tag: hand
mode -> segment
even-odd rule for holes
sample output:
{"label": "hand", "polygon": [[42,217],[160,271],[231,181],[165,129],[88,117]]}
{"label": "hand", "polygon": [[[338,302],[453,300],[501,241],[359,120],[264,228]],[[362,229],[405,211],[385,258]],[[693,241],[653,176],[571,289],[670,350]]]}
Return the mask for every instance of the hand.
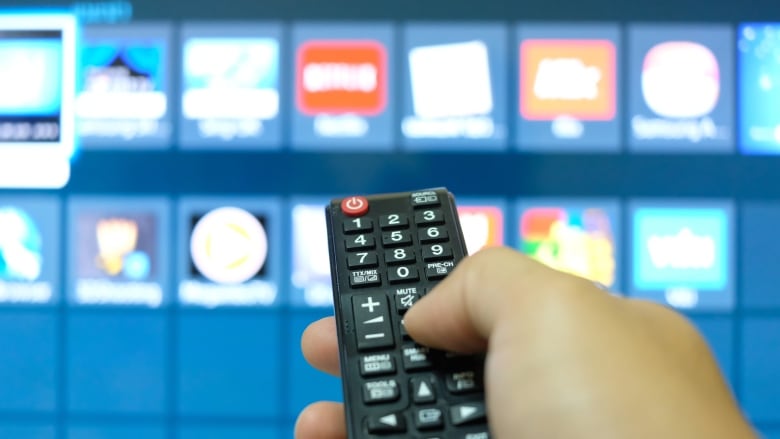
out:
{"label": "hand", "polygon": [[[703,338],[684,317],[662,306],[644,301],[615,297],[580,278],[555,271],[512,250],[503,248],[483,251],[467,259],[405,315],[405,323],[411,336],[424,345],[461,353],[486,352],[486,400],[493,437],[501,439],[516,438],[753,438],[754,433],[742,416]],[[346,439],[343,406],[322,401],[306,408],[298,419],[295,437],[299,439]],[[335,323],[331,317],[312,324],[301,338],[304,355],[313,366],[334,375],[339,373]]]}

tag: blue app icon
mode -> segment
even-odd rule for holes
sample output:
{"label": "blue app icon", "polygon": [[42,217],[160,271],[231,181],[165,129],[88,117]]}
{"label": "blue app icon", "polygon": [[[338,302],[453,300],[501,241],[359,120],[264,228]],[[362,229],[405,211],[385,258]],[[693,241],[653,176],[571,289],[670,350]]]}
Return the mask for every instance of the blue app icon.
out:
{"label": "blue app icon", "polygon": [[780,154],[780,23],[775,24],[745,24],[740,27],[738,44],[740,75],[740,101],[741,149],[746,154]]}
{"label": "blue app icon", "polygon": [[43,255],[42,243],[43,239],[40,230],[32,218],[25,212],[15,207],[0,207],[0,281],[24,281],[29,282],[36,281],[42,273]]}
{"label": "blue app icon", "polygon": [[686,289],[698,291],[717,291],[727,289],[729,281],[729,223],[727,213],[720,209],[697,208],[639,208],[634,215],[634,288],[641,290],[657,290]]}

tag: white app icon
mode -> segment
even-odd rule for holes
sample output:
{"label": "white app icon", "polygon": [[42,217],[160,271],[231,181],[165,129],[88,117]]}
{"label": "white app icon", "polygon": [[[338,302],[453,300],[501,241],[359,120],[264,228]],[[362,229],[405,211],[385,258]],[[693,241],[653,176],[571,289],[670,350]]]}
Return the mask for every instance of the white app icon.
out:
{"label": "white app icon", "polygon": [[697,118],[711,113],[717,104],[720,93],[720,73],[717,59],[710,49],[698,43],[685,41],[672,41],[659,44],[650,49],[645,57],[642,70],[641,85],[644,99],[649,108],[659,116],[670,118]]}
{"label": "white app icon", "polygon": [[326,220],[320,206],[298,205],[293,208],[293,223],[295,232],[294,263],[292,278],[293,283],[296,287],[305,288],[313,280],[325,279],[330,282],[330,262],[328,248]]}
{"label": "white app icon", "polygon": [[465,211],[458,214],[467,248],[469,254],[473,254],[482,249],[489,244],[491,224],[490,219],[486,213],[474,211]]}
{"label": "white app icon", "polygon": [[489,115],[493,109],[493,103],[488,48],[481,40],[460,43],[415,47],[408,55],[409,61],[414,112],[416,116],[426,119]]}
{"label": "white app icon", "polygon": [[224,207],[213,210],[200,219],[193,230],[190,242],[191,255],[194,265],[203,276],[214,282],[224,284],[240,284],[256,276],[265,263],[268,252],[268,242],[265,229],[256,217],[245,210],[233,207]]}

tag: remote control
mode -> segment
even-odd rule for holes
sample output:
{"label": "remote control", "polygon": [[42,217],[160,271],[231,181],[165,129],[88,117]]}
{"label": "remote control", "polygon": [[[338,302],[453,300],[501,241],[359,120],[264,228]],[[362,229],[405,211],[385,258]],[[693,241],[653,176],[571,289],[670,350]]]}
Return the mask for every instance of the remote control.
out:
{"label": "remote control", "polygon": [[415,343],[404,330],[402,319],[407,310],[453,270],[467,252],[453,196],[444,187],[412,192],[350,197],[333,200],[326,209],[329,247],[347,426],[349,438],[489,439],[483,387],[484,355],[461,356],[431,349]]}

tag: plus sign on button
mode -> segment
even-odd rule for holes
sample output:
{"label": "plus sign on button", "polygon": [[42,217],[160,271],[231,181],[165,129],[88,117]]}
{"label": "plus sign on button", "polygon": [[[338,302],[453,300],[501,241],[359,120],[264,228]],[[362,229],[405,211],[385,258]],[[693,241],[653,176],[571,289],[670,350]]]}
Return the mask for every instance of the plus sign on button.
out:
{"label": "plus sign on button", "polygon": [[388,301],[386,296],[382,294],[372,294],[368,295],[352,296],[352,303],[354,318],[355,332],[357,337],[358,349],[362,351],[369,349],[392,347],[394,344],[391,326],[392,322],[388,306]]}
{"label": "plus sign on button", "polygon": [[368,212],[369,205],[368,201],[365,197],[359,196],[351,196],[343,199],[341,203],[341,209],[347,216],[356,217],[362,216]]}

